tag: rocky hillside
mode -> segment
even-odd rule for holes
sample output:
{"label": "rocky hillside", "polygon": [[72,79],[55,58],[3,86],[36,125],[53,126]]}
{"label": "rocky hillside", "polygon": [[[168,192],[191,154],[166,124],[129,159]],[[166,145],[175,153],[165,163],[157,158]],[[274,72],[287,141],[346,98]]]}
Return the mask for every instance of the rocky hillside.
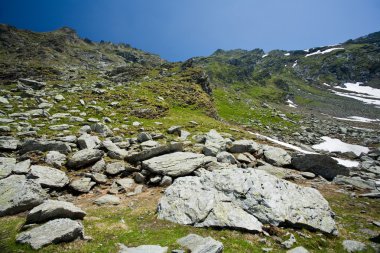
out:
{"label": "rocky hillside", "polygon": [[164,252],[379,252],[380,229],[379,193],[380,183],[380,134],[378,114],[378,34],[374,34],[331,47],[316,48],[308,51],[273,51],[266,54],[261,50],[216,51],[213,55],[176,63],[166,62],[159,57],[125,45],[81,39],[72,29],[64,28],[52,32],[37,33],[0,25],[0,252]]}

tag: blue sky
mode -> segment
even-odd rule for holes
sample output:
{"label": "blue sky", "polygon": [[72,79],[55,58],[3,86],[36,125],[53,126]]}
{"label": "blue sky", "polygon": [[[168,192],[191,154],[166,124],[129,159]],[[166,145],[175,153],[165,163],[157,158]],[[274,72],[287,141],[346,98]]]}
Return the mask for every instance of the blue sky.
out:
{"label": "blue sky", "polygon": [[334,44],[380,30],[380,0],[374,0],[7,0],[0,0],[0,23],[6,23],[24,29],[30,29],[36,31],[49,31],[65,26],[73,27],[81,37],[86,37],[96,41],[103,40],[107,41],[128,43],[135,47],[157,54],[166,59],[174,61],[187,59],[194,56],[202,56],[209,55],[217,49],[233,49],[240,48],[247,49],[262,48],[266,51],[274,49],[303,49],[311,47]]}

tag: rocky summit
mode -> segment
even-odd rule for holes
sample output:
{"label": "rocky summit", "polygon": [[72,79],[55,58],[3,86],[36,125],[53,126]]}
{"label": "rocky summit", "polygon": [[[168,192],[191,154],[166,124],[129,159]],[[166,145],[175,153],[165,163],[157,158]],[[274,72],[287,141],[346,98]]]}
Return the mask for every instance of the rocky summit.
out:
{"label": "rocky summit", "polygon": [[51,32],[37,33],[1,24],[0,32],[0,252],[32,252],[39,249],[45,252],[274,252],[379,252],[380,220],[380,92],[380,34],[376,33],[344,42],[338,46],[325,46],[303,50],[265,52],[261,49],[247,50],[217,50],[210,56],[194,57],[183,62],[170,62],[126,44],[93,41],[80,38],[74,30],[66,27]]}

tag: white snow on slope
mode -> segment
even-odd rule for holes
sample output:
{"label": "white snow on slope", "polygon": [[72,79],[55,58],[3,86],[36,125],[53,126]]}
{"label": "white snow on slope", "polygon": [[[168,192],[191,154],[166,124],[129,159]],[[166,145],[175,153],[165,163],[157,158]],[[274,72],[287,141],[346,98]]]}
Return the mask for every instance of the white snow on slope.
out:
{"label": "white snow on slope", "polygon": [[[291,144],[283,142],[260,134],[247,131],[249,134],[254,135],[261,138],[266,139],[266,140],[277,144],[284,147],[297,151],[301,153],[308,154],[317,154],[319,153],[307,151],[301,148]],[[355,161],[342,159],[333,157],[333,159],[339,162],[337,163],[346,167],[357,167],[359,166],[359,162]]]}
{"label": "white snow on slope", "polygon": [[343,86],[345,87],[338,87],[340,86],[335,87],[335,88],[352,92],[354,92],[362,94],[375,98],[380,99],[380,89],[373,88],[369,86],[362,86],[360,85],[364,83],[358,82],[354,83],[345,83]]}
{"label": "white snow on slope", "polygon": [[265,54],[261,57],[264,58],[268,56],[268,54]]}
{"label": "white snow on slope", "polygon": [[292,68],[295,68],[297,65],[298,64],[297,59],[292,66]]}
{"label": "white snow on slope", "polygon": [[285,53],[284,56],[289,56],[291,54],[289,53]]}
{"label": "white snow on slope", "polygon": [[357,116],[351,116],[346,118],[333,117],[336,119],[346,121],[361,122],[365,123],[378,122],[380,121],[380,119],[371,119],[363,117]]}
{"label": "white snow on slope", "polygon": [[322,84],[329,87],[331,87],[329,84],[325,83]]}
{"label": "white snow on slope", "polygon": [[327,49],[323,51],[318,50],[318,51],[311,53],[306,55],[305,57],[307,57],[320,54],[324,54],[329,53],[336,50],[344,50],[344,48],[330,48],[328,49]]}
{"label": "white snow on slope", "polygon": [[287,103],[289,107],[296,108],[297,108],[297,106],[294,102],[289,99],[285,102]]}
{"label": "white snow on slope", "polygon": [[369,152],[369,148],[363,146],[345,143],[338,139],[335,139],[325,136],[321,138],[325,141],[321,143],[316,145],[313,145],[312,148],[318,150],[322,150],[330,152],[352,152],[356,154],[356,155],[360,155],[362,153],[367,153]]}

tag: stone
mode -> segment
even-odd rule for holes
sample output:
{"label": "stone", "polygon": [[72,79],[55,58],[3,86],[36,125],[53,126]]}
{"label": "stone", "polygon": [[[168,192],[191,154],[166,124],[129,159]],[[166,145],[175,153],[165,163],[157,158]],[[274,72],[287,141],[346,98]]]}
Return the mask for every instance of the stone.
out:
{"label": "stone", "polygon": [[72,181],[69,186],[74,190],[81,193],[88,193],[91,189],[96,183],[91,180],[91,178],[85,177],[78,179]]}
{"label": "stone", "polygon": [[102,136],[107,137],[113,136],[113,133],[107,125],[100,123],[96,123],[92,125],[91,126],[91,131],[98,133]]}
{"label": "stone", "polygon": [[12,175],[8,177],[0,180],[0,216],[10,215],[29,210],[38,205],[42,203],[47,197],[46,192],[42,189],[40,185],[31,180],[27,180],[24,175]]}
{"label": "stone", "polygon": [[223,138],[216,130],[212,129],[205,136],[205,145],[203,148],[203,154],[207,156],[216,156],[218,153],[226,150],[227,144],[230,144],[230,140],[226,139]]}
{"label": "stone", "polygon": [[30,171],[31,161],[32,160],[28,159],[23,161],[22,161],[15,164],[15,168],[13,169],[13,173],[18,174],[26,174]]}
{"label": "stone", "polygon": [[149,182],[153,184],[157,184],[161,181],[162,177],[158,175],[156,176],[155,176],[151,178],[150,178]]}
{"label": "stone", "polygon": [[282,246],[288,249],[290,249],[293,245],[293,244],[297,242],[295,236],[292,234],[290,234],[290,238],[287,240],[281,243]]}
{"label": "stone", "polygon": [[56,219],[48,222],[42,225],[20,233],[16,238],[16,242],[24,244],[28,244],[34,249],[39,249],[45,246],[53,243],[68,242],[72,241],[78,238],[83,238],[84,229],[82,224],[78,221],[76,221],[69,219]]}
{"label": "stone", "polygon": [[318,230],[328,234],[337,234],[337,229],[333,218],[334,214],[323,196],[315,188],[302,187],[290,182],[279,179],[261,170],[231,168],[229,169],[215,170],[211,172],[201,169],[196,172],[196,176],[190,176],[178,178],[166,190],[158,205],[158,218],[181,224],[192,225],[199,227],[217,227],[248,230],[249,231],[262,231],[262,224],[269,224],[275,226],[283,225],[301,227]]}
{"label": "stone", "polygon": [[20,143],[19,140],[14,138],[10,136],[0,136],[0,150],[17,150],[18,147]]}
{"label": "stone", "polygon": [[91,165],[98,161],[103,157],[104,153],[103,151],[96,149],[84,149],[79,151],[78,151],[71,156],[66,164],[67,167],[73,169],[77,169]]}
{"label": "stone", "polygon": [[139,172],[135,172],[134,174],[133,172],[133,177],[135,182],[139,184],[141,184],[145,183],[146,179],[145,175],[143,175],[143,174]]}
{"label": "stone", "polygon": [[298,246],[300,247],[297,247],[287,251],[287,253],[309,253],[309,251],[305,248],[302,246]]}
{"label": "stone", "polygon": [[53,151],[57,151],[63,154],[67,154],[71,152],[71,148],[67,143],[59,141],[39,140],[28,140],[23,143],[19,152],[21,155],[31,151],[39,151],[44,152]]}
{"label": "stone", "polygon": [[211,237],[202,237],[198,235],[194,234],[190,234],[177,240],[177,243],[183,247],[189,250],[193,253],[220,253],[222,252],[224,247],[222,243],[216,240]]}
{"label": "stone", "polygon": [[116,175],[126,170],[125,163],[123,162],[115,162],[113,163],[107,164],[106,169],[106,173],[110,175]]}
{"label": "stone", "polygon": [[337,161],[327,155],[313,154],[305,154],[307,155],[302,155],[292,158],[292,166],[296,169],[300,171],[307,171],[323,177],[328,180],[332,180],[338,175],[349,176],[349,169],[341,165],[339,165]]}
{"label": "stone", "polygon": [[153,148],[136,153],[129,154],[125,159],[129,162],[131,163],[135,163],[149,159],[153,157],[163,155],[169,153],[175,152],[179,152],[183,150],[183,144],[178,142],[179,143],[171,143],[167,145],[163,145],[155,148]]}
{"label": "stone", "polygon": [[261,145],[251,140],[240,140],[232,142],[232,143],[228,150],[232,153],[246,153],[244,152],[252,153],[257,152],[260,148],[261,150]]}
{"label": "stone", "polygon": [[185,140],[191,135],[191,133],[185,130],[181,130],[180,133],[180,140],[184,141]]}
{"label": "stone", "polygon": [[291,164],[291,156],[283,149],[275,147],[267,146],[265,147],[264,148],[264,157],[267,162],[275,166],[280,166],[278,167],[286,166]]}
{"label": "stone", "polygon": [[183,127],[179,126],[171,126],[167,131],[168,134],[176,134],[180,135],[181,131],[181,128]]}
{"label": "stone", "polygon": [[9,104],[9,103],[8,99],[2,96],[0,96],[0,103],[5,104]]}
{"label": "stone", "polygon": [[14,169],[16,164],[16,160],[15,158],[1,157],[0,158],[0,179],[7,177],[11,174]]}
{"label": "stone", "polygon": [[152,136],[148,133],[144,132],[142,132],[138,134],[137,138],[138,142],[142,143],[143,142],[147,141],[152,140]]}
{"label": "stone", "polygon": [[8,126],[0,126],[0,132],[6,133],[7,132],[11,132],[11,128]]}
{"label": "stone", "polygon": [[109,140],[106,140],[102,142],[103,147],[108,150],[107,155],[112,158],[115,159],[123,160],[128,155],[128,151],[124,149],[119,148],[116,144]]}
{"label": "stone", "polygon": [[61,188],[68,184],[69,183],[69,179],[63,171],[53,168],[46,166],[32,165],[30,168],[30,173],[28,174],[28,178],[32,179],[43,187],[54,188]]}
{"label": "stone", "polygon": [[63,154],[57,151],[49,151],[46,155],[45,162],[50,165],[55,167],[56,168],[60,168],[65,164],[67,159],[66,155]]}
{"label": "stone", "polygon": [[69,202],[53,200],[46,200],[41,204],[33,208],[28,214],[26,218],[26,224],[41,223],[51,220],[61,218],[67,218],[75,220],[79,219],[83,219],[86,213],[77,207],[73,204]]}
{"label": "stone", "polygon": [[66,130],[70,128],[70,125],[66,124],[63,124],[59,125],[55,125],[49,126],[49,129],[55,131],[61,131]]}
{"label": "stone", "polygon": [[140,145],[141,149],[144,150],[151,149],[157,147],[161,146],[160,145],[158,142],[151,140],[143,142]]}
{"label": "stone", "polygon": [[45,88],[46,84],[45,82],[40,82],[35,80],[23,78],[21,78],[19,79],[19,83],[20,83],[27,86],[27,88],[30,88],[35,90],[39,90]]}
{"label": "stone", "polygon": [[158,245],[143,245],[136,247],[128,247],[122,244],[119,244],[119,249],[118,253],[167,253],[168,249],[168,247],[162,247]]}
{"label": "stone", "polygon": [[99,161],[94,164],[91,168],[91,171],[94,172],[103,172],[106,168],[106,161],[105,163],[104,159],[100,159]]}
{"label": "stone", "polygon": [[80,149],[92,149],[96,147],[100,142],[99,138],[95,136],[92,136],[86,133],[84,133],[78,138],[77,143]]}
{"label": "stone", "polygon": [[102,196],[98,198],[94,201],[95,204],[100,205],[119,205],[121,201],[120,202],[120,198],[114,195],[107,195],[109,194]]}
{"label": "stone", "polygon": [[160,183],[160,186],[164,187],[168,186],[172,184],[173,180],[171,177],[167,176],[163,176]]}
{"label": "stone", "polygon": [[119,187],[119,189],[125,192],[128,192],[132,187],[134,184],[134,180],[130,178],[120,178],[122,179],[118,179],[117,178],[116,183]]}
{"label": "stone", "polygon": [[307,179],[312,179],[316,177],[317,176],[313,173],[309,172],[301,172],[301,176]]}
{"label": "stone", "polygon": [[365,180],[359,177],[350,177],[339,175],[337,175],[333,180],[334,183],[341,185],[350,185],[356,187],[354,188],[363,189],[374,190],[376,189],[375,182],[372,180]]}
{"label": "stone", "polygon": [[344,240],[342,244],[345,251],[350,253],[357,252],[361,252],[365,250],[366,250],[367,246],[364,243],[353,240]]}
{"label": "stone", "polygon": [[173,177],[185,176],[191,173],[202,166],[214,160],[212,158],[199,154],[188,152],[176,152],[174,153],[168,154],[156,157],[146,160],[142,162],[142,168],[146,169],[155,174],[172,176]]}
{"label": "stone", "polygon": [[58,94],[54,97],[54,100],[58,101],[58,102],[63,100],[66,99],[62,96],[64,95]]}
{"label": "stone", "polygon": [[237,161],[234,156],[230,153],[225,151],[218,153],[216,157],[218,162],[224,163],[235,164],[237,163]]}
{"label": "stone", "polygon": [[93,172],[95,173],[89,173],[85,175],[88,177],[89,177],[97,183],[103,184],[108,182],[107,181],[108,179],[106,175],[99,173]]}

